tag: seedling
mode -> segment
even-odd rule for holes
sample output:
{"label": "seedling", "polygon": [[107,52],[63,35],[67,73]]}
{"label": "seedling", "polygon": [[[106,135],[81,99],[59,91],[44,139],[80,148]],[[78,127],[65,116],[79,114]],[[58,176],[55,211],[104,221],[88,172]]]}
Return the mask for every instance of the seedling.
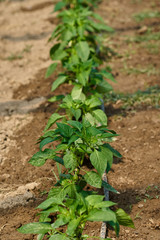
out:
{"label": "seedling", "polygon": [[32,49],[33,45],[26,45],[22,52],[30,53],[31,51],[31,47]]}
{"label": "seedling", "polygon": [[12,54],[6,58],[6,60],[11,61],[22,59],[24,57],[20,54],[18,54],[14,53],[16,54]]}
{"label": "seedling", "polygon": [[140,213],[144,210],[140,210],[136,215],[134,219],[134,220],[138,219],[142,219],[142,216],[141,218]]}

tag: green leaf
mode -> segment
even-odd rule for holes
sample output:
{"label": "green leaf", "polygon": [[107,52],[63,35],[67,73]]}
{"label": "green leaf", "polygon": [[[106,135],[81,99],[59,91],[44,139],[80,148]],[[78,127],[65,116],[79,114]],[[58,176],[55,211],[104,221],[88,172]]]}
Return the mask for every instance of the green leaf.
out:
{"label": "green leaf", "polygon": [[55,154],[54,150],[48,149],[43,150],[45,151],[40,151],[33,155],[33,156],[29,161],[30,164],[34,166],[41,166],[45,163],[47,159],[53,159],[55,155]]}
{"label": "green leaf", "polygon": [[87,134],[92,135],[90,136],[95,136],[99,134],[102,134],[102,132],[93,126],[89,127],[86,129]]}
{"label": "green leaf", "polygon": [[85,29],[85,27],[81,25],[77,27],[77,31],[81,38],[83,38]]}
{"label": "green leaf", "polygon": [[49,129],[56,121],[64,117],[56,113],[53,114],[52,114],[48,121],[48,122],[44,130],[45,131]]}
{"label": "green leaf", "polygon": [[51,64],[48,68],[45,76],[45,78],[47,78],[51,76],[55,70],[57,66],[57,63],[55,63]]}
{"label": "green leaf", "polygon": [[116,216],[114,212],[109,209],[104,210],[94,209],[90,211],[87,218],[88,221],[107,221],[105,222],[111,221],[116,222]]}
{"label": "green leaf", "polygon": [[61,234],[56,234],[52,236],[48,239],[51,240],[69,240],[71,239],[65,236],[67,235]]}
{"label": "green leaf", "polygon": [[45,145],[54,141],[55,140],[51,137],[48,137],[44,139],[40,142],[40,149],[42,152],[42,149]]}
{"label": "green leaf", "polygon": [[98,174],[96,172],[92,171],[88,172],[84,175],[84,177],[85,181],[92,186],[97,188],[101,188],[102,181]]}
{"label": "green leaf", "polygon": [[61,75],[53,82],[52,86],[51,91],[53,91],[60,85],[66,81],[67,77],[66,75]]}
{"label": "green leaf", "polygon": [[77,128],[81,133],[82,125],[80,122],[72,120],[69,120],[68,123],[75,128]]}
{"label": "green leaf", "polygon": [[76,109],[76,110],[72,108],[71,107],[71,111],[77,122],[81,116],[81,110],[80,109]]}
{"label": "green leaf", "polygon": [[63,159],[57,156],[54,157],[54,161],[55,161],[60,164],[64,165],[64,163]]}
{"label": "green leaf", "polygon": [[61,60],[68,55],[67,54],[65,51],[65,50],[62,49],[64,48],[63,43],[61,46],[60,43],[57,43],[59,44],[55,44],[51,49],[50,52],[50,56],[52,60]]}
{"label": "green leaf", "polygon": [[62,100],[64,97],[64,95],[56,95],[58,96],[54,96],[48,99],[49,102],[54,102]]}
{"label": "green leaf", "polygon": [[58,214],[58,218],[52,225],[53,228],[57,228],[66,224],[70,221],[70,217],[63,214],[59,215]]}
{"label": "green leaf", "polygon": [[108,208],[112,206],[116,205],[116,203],[109,201],[102,201],[104,202],[96,203],[94,206],[94,208]]}
{"label": "green leaf", "polygon": [[73,99],[73,100],[78,99],[79,99],[80,95],[81,97],[82,90],[82,86],[80,85],[75,85],[72,90],[71,95]]}
{"label": "green leaf", "polygon": [[[49,41],[53,40],[55,37],[56,35],[57,37],[61,31],[62,27],[62,24],[58,24],[60,25],[57,25],[52,33],[50,38]],[[57,34],[58,34],[58,35],[57,35]]]}
{"label": "green leaf", "polygon": [[69,125],[61,123],[56,123],[60,132],[62,136],[67,137],[71,137],[73,133],[73,127],[72,129]]}
{"label": "green leaf", "polygon": [[67,144],[59,144],[58,146],[57,144],[55,151],[58,151],[65,150],[69,147],[68,146]]}
{"label": "green leaf", "polygon": [[102,104],[100,100],[98,100],[100,99],[95,96],[90,97],[92,98],[86,100],[85,103],[87,105],[91,108],[94,108],[100,106]]}
{"label": "green leaf", "polygon": [[68,96],[67,94],[63,100],[63,104],[64,102],[67,106],[67,108],[71,108],[73,103],[73,99],[72,99],[71,95],[68,94]]}
{"label": "green leaf", "polygon": [[101,93],[105,93],[109,92],[113,89],[112,86],[106,81],[104,80],[98,84],[97,83],[97,87],[96,90]]}
{"label": "green leaf", "polygon": [[77,193],[76,186],[74,184],[70,184],[65,188],[64,192],[65,196],[68,195],[66,196],[70,196],[69,197],[74,199],[76,196],[76,191]]}
{"label": "green leaf", "polygon": [[52,230],[52,228],[50,224],[46,223],[40,223],[36,222],[34,223],[30,223],[23,226],[18,229],[18,230],[20,233],[29,234],[44,234]]}
{"label": "green leaf", "polygon": [[88,121],[91,125],[94,125],[95,121],[94,117],[89,113],[86,113],[84,117],[84,120]]}
{"label": "green leaf", "polygon": [[71,40],[74,35],[75,34],[71,33],[73,32],[68,29],[67,29],[62,33],[61,38],[63,41],[67,41]]}
{"label": "green leaf", "polygon": [[[102,134],[101,137],[102,138],[107,139],[109,142],[109,140],[112,141],[112,138],[116,136],[120,136],[118,134],[114,134],[109,132],[106,132]],[[103,146],[106,145],[105,143]]]}
{"label": "green leaf", "polygon": [[73,236],[77,228],[78,227],[81,220],[81,218],[79,218],[71,220],[69,224],[68,223],[68,227],[66,231],[66,232],[69,236]]}
{"label": "green leaf", "polygon": [[113,160],[113,154],[109,149],[105,148],[105,145],[104,147],[105,144],[100,148],[103,148],[104,153],[105,151],[107,162],[107,170],[106,168],[107,174],[109,172],[112,166]]}
{"label": "green leaf", "polygon": [[102,22],[103,22],[103,18],[98,14],[93,12],[92,14],[95,18],[96,19]]}
{"label": "green leaf", "polygon": [[104,144],[103,146],[108,148],[113,154],[115,157],[122,158],[122,156],[118,151],[111,147],[111,145],[107,143],[108,144]]}
{"label": "green leaf", "polygon": [[87,86],[86,85],[87,80],[85,72],[79,72],[81,73],[77,74],[77,78],[79,83],[83,86]]}
{"label": "green leaf", "polygon": [[51,197],[59,197],[59,196],[63,190],[62,191],[62,187],[55,187],[53,188],[49,191],[48,198]]}
{"label": "green leaf", "polygon": [[37,208],[44,209],[45,209],[53,205],[58,205],[56,204],[62,205],[63,205],[63,204],[60,198],[54,197],[50,197],[50,198],[41,203]]}
{"label": "green leaf", "polygon": [[53,58],[55,54],[58,50],[61,50],[60,45],[60,43],[58,43],[54,45],[50,50],[50,56],[53,61],[52,57]]}
{"label": "green leaf", "polygon": [[66,2],[62,1],[60,2],[58,2],[55,6],[54,10],[55,12],[60,10],[64,7],[66,6]]}
{"label": "green leaf", "polygon": [[114,31],[114,29],[109,26],[105,24],[101,24],[101,26],[100,26],[102,30],[104,30],[110,33],[113,33]]}
{"label": "green leaf", "polygon": [[114,77],[111,73],[104,70],[100,70],[102,71],[100,73],[106,78],[114,82],[116,82],[115,78]]}
{"label": "green leaf", "polygon": [[40,215],[39,222],[51,222],[51,219],[47,216],[49,216],[49,213],[44,213],[46,212],[42,213],[41,211]]}
{"label": "green leaf", "polygon": [[75,47],[76,49],[77,54],[82,61],[83,62],[87,61],[90,53],[90,51],[88,43],[85,41],[81,41],[77,43]]}
{"label": "green leaf", "polygon": [[69,139],[68,144],[69,145],[76,141],[79,137],[75,135],[74,135]]}
{"label": "green leaf", "polygon": [[65,156],[64,154],[63,161],[64,159],[64,164],[67,169],[71,169],[72,172],[76,167],[77,165],[77,161],[76,157],[72,152],[68,151],[66,154]]}
{"label": "green leaf", "polygon": [[37,240],[43,240],[44,236],[46,235],[44,234],[40,234],[37,236]]}
{"label": "green leaf", "polygon": [[100,195],[90,195],[85,198],[86,200],[89,204],[89,205],[94,206],[95,206],[95,204],[102,202],[104,198],[104,196]]}
{"label": "green leaf", "polygon": [[97,109],[93,111],[93,115],[96,119],[97,121],[103,125],[107,125],[107,117],[105,113],[100,109]]}
{"label": "green leaf", "polygon": [[117,190],[112,187],[111,185],[104,181],[102,181],[102,187],[103,187],[109,191],[119,194],[120,194]]}
{"label": "green leaf", "polygon": [[92,27],[96,28],[94,29],[98,31],[105,30],[105,31],[113,33],[114,32],[113,28],[110,28],[112,27],[105,25],[107,24],[101,23],[100,23],[92,21],[93,22],[90,22]]}
{"label": "green leaf", "polygon": [[115,213],[116,213],[117,220],[119,224],[125,226],[133,228],[135,228],[134,224],[131,218],[124,210],[120,208],[121,209],[117,209]]}
{"label": "green leaf", "polygon": [[116,223],[110,222],[108,223],[115,231],[117,237],[119,237],[120,227],[119,223],[118,222],[117,220]]}
{"label": "green leaf", "polygon": [[[60,211],[59,210],[59,209],[58,205],[56,205],[54,206],[49,208],[49,210],[47,207],[47,210],[41,211],[42,216],[44,214],[48,214],[48,215],[52,213]],[[44,219],[43,221],[45,221]],[[41,222],[42,222],[42,221],[41,220]]]}
{"label": "green leaf", "polygon": [[112,154],[111,154],[110,150],[108,151],[109,150],[103,147],[100,147],[99,150],[96,150],[95,148],[94,152],[92,152],[90,156],[90,160],[92,164],[98,172],[102,178],[103,173],[106,171],[107,165],[108,160],[110,160]]}

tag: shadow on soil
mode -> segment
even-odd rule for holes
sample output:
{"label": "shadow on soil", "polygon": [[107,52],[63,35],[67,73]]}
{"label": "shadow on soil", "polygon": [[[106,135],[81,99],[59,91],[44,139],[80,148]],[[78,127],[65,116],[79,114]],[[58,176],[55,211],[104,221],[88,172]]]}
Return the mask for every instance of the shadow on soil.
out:
{"label": "shadow on soil", "polygon": [[14,42],[25,41],[36,40],[40,40],[51,34],[51,32],[43,32],[38,35],[27,34],[23,36],[18,36],[4,35],[0,36],[0,39],[4,40],[8,40]]}

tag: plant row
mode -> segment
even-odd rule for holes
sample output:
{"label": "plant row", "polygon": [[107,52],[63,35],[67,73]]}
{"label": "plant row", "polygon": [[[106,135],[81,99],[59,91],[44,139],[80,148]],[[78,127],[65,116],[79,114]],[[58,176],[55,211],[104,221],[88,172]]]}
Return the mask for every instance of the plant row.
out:
{"label": "plant row", "polygon": [[39,222],[31,223],[25,225],[18,229],[22,233],[27,233],[38,234],[38,240],[46,239],[53,240],[60,240],[64,239],[69,240],[75,239],[79,240],[91,238],[84,231],[87,221],[105,221],[113,228],[118,236],[119,234],[120,225],[134,227],[132,220],[122,209],[112,208],[116,204],[110,201],[104,201],[104,196],[97,194],[97,189],[105,188],[109,191],[119,193],[113,187],[103,180],[102,175],[110,171],[113,160],[113,156],[121,157],[121,154],[111,146],[111,143],[117,135],[115,131],[107,128],[107,116],[101,108],[103,100],[103,94],[110,91],[112,87],[106,80],[115,81],[113,76],[109,70],[100,68],[104,61],[103,52],[104,46],[102,45],[100,34],[104,31],[109,33],[114,31],[111,27],[106,26],[102,18],[92,10],[99,1],[81,0],[64,0],[57,3],[54,10],[58,12],[59,23],[54,30],[50,39],[54,43],[50,51],[50,56],[53,62],[49,67],[46,73],[46,77],[51,76],[59,64],[62,71],[58,75],[56,80],[52,83],[52,91],[56,90],[60,85],[66,83],[73,86],[71,92],[66,95],[56,95],[49,99],[50,102],[58,101],[59,107],[56,112],[51,115],[45,128],[44,133],[38,140],[40,149],[29,161],[32,165],[40,167],[49,159],[53,160],[57,166],[58,176],[55,175],[57,181],[54,187],[49,191],[48,198],[37,207],[41,209],[40,214]]}

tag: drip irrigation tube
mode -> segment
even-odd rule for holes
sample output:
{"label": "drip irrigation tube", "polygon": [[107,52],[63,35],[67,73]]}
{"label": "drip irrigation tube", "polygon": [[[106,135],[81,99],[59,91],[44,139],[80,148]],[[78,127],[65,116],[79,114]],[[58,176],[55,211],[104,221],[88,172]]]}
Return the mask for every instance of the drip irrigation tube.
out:
{"label": "drip irrigation tube", "polygon": [[[100,235],[101,238],[104,239],[107,237],[107,226],[106,222],[103,222],[101,226]],[[104,190],[105,201],[109,201],[109,192],[105,187]],[[103,103],[101,105],[101,109],[104,113],[105,111],[104,103],[103,99],[101,99],[99,100]],[[107,177],[105,172],[102,177],[103,181],[107,182]]]}

